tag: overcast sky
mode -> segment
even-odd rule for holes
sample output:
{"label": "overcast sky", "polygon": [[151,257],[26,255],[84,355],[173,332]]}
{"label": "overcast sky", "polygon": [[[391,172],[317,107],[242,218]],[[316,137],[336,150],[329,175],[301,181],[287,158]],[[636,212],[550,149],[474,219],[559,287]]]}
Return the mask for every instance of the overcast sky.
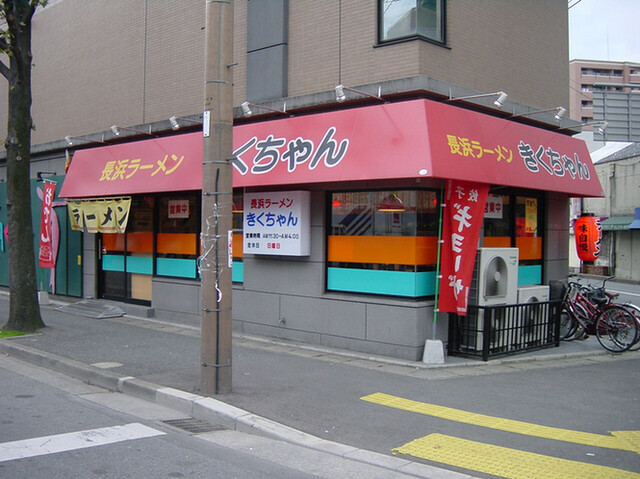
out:
{"label": "overcast sky", "polygon": [[640,62],[640,0],[568,0],[569,10],[569,47],[570,59],[578,59]]}

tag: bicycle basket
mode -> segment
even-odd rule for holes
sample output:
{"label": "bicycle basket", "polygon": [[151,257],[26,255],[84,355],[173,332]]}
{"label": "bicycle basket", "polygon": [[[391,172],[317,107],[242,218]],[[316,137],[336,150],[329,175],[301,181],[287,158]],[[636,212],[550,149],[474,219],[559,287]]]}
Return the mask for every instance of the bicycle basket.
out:
{"label": "bicycle basket", "polygon": [[590,302],[594,304],[599,305],[605,304],[608,300],[603,289],[599,288],[599,289],[590,290],[584,293],[584,295]]}

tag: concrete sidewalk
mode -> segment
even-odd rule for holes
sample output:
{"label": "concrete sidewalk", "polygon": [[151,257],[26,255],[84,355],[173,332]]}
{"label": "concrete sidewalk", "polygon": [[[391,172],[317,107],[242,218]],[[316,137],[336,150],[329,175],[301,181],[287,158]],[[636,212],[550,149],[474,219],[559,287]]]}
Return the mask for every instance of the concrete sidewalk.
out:
{"label": "concrete sidewalk", "polygon": [[[153,319],[128,316],[105,319],[93,319],[59,311],[59,302],[41,308],[46,328],[37,334],[0,341],[0,352],[79,378],[90,383],[169,406],[190,416],[237,430],[255,433],[415,476],[429,478],[467,478],[471,476],[392,456],[383,450],[371,451],[375,446],[362,439],[367,434],[344,426],[347,415],[360,417],[363,424],[376,420],[375,414],[362,407],[357,399],[373,391],[397,391],[406,378],[430,381],[503,372],[517,364],[530,363],[532,367],[551,367],[559,361],[578,361],[583,358],[609,354],[594,339],[562,343],[560,347],[487,362],[448,357],[444,365],[430,366],[419,363],[243,335],[233,335],[233,393],[208,398],[200,393],[200,328]],[[8,294],[0,294],[0,317],[6,318],[8,311]],[[638,358],[638,352],[626,353]]]}

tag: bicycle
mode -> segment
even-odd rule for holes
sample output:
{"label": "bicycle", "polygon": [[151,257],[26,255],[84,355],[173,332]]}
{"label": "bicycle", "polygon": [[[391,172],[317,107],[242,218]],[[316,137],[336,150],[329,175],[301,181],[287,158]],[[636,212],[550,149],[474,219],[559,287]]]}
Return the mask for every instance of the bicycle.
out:
{"label": "bicycle", "polygon": [[624,352],[633,346],[638,338],[638,323],[634,315],[623,306],[612,303],[612,299],[618,295],[606,292],[605,283],[614,277],[605,278],[600,287],[585,286],[578,281],[571,281],[570,278],[577,275],[569,275],[567,282],[567,289],[563,301],[560,318],[560,340],[567,340],[576,339],[584,335],[595,334],[600,344],[606,349],[612,352]]}
{"label": "bicycle", "polygon": [[634,316],[639,332],[635,342],[629,349],[631,351],[636,351],[640,349],[640,308],[634,304],[630,303],[624,303],[619,305],[626,309]]}
{"label": "bicycle", "polygon": [[[635,351],[640,349],[640,307],[632,303],[628,302],[629,303],[613,303],[620,306],[621,306],[627,310],[635,319],[638,331],[638,333],[635,342],[627,350]],[[619,296],[619,293],[613,293],[609,291],[604,291],[604,293],[608,298],[611,303]],[[604,289],[604,284],[609,280],[615,278],[612,276],[604,279],[602,289]]]}

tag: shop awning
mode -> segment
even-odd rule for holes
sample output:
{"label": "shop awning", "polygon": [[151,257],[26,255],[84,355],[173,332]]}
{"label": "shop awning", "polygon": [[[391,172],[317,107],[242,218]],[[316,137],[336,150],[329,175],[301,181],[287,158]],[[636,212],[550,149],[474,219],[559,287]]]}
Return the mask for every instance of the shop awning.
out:
{"label": "shop awning", "polygon": [[630,225],[634,220],[634,216],[618,216],[614,217],[610,217],[600,222],[603,231],[619,231],[628,230]]}
{"label": "shop awning", "polygon": [[635,217],[634,219],[629,226],[629,229],[640,229],[640,207],[636,207],[635,210]]}
{"label": "shop awning", "polygon": [[201,173],[202,165],[202,134],[191,134],[147,140],[76,151],[74,155],[60,192],[60,196],[66,198],[88,198],[131,195],[136,194],[192,190],[202,189]]}
{"label": "shop awning", "polygon": [[[233,130],[234,154],[234,187],[279,186],[394,179],[448,178],[500,185],[555,191],[578,197],[596,197],[604,195],[584,141],[564,135],[430,100],[413,100],[235,126]],[[74,156],[61,195],[69,198],[197,189],[201,187],[202,133],[183,135],[79,151]]]}

